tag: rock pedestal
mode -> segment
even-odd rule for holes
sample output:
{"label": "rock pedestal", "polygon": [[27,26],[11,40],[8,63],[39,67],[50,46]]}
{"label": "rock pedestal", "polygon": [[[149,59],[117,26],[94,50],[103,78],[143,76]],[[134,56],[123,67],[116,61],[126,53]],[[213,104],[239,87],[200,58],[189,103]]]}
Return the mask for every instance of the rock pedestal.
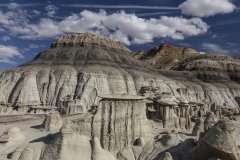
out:
{"label": "rock pedestal", "polygon": [[51,114],[47,114],[45,120],[43,122],[41,127],[45,130],[48,131],[57,131],[61,128],[63,124],[62,125],[62,120],[59,114],[57,113],[53,113]]}
{"label": "rock pedestal", "polygon": [[154,118],[162,120],[164,129],[165,128],[174,128],[179,126],[179,119],[175,113],[174,112],[174,107],[177,106],[177,103],[173,101],[171,93],[162,93],[162,95],[161,99],[156,102],[160,105],[157,106],[156,117]]}

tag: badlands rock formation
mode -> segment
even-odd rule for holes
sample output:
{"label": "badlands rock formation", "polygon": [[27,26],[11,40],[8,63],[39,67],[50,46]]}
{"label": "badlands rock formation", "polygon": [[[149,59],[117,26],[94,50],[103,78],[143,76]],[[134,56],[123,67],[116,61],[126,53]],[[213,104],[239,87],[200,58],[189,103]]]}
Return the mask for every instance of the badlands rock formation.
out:
{"label": "badlands rock formation", "polygon": [[235,140],[235,128],[232,122],[228,120],[220,120],[211,128],[201,140],[197,147],[196,147],[181,159],[184,160],[204,160],[212,158],[217,158],[229,160],[238,160],[240,159],[239,154],[238,148],[237,148]]}
{"label": "badlands rock formation", "polygon": [[[73,95],[73,100],[77,99],[81,100],[81,104],[88,108],[94,104],[98,104],[97,94],[122,94],[137,95],[142,86],[152,86],[159,87],[159,93],[166,92],[170,92],[174,97],[184,99],[190,102],[202,102],[206,100],[213,104],[226,107],[231,108],[237,113],[239,109],[238,104],[235,99],[240,96],[240,86],[237,82],[237,75],[232,77],[233,81],[226,73],[233,75],[237,69],[237,63],[230,64],[230,60],[226,63],[217,64],[214,60],[204,62],[206,69],[208,64],[213,64],[208,67],[218,67],[217,71],[221,71],[219,67],[223,64],[228,72],[214,72],[211,77],[217,77],[214,82],[209,80],[209,78],[200,79],[199,77],[204,72],[190,72],[182,71],[182,72],[162,70],[153,70],[147,67],[144,62],[138,60],[132,57],[131,51],[122,44],[106,38],[97,36],[90,34],[83,34],[79,33],[60,37],[55,40],[49,50],[39,53],[35,59],[16,68],[4,71],[0,73],[0,101],[12,104],[14,106],[20,102],[26,104],[36,102],[45,106],[55,106],[60,107],[64,98],[69,95]],[[189,68],[193,63],[180,63],[182,67],[175,67],[177,71],[183,68]],[[196,62],[195,68],[202,64]],[[187,55],[194,51],[190,51],[185,53]],[[0,108],[6,109],[0,105]]]}
{"label": "badlands rock formation", "polygon": [[178,48],[174,47],[167,44],[163,44],[161,45],[156,47],[150,50],[135,52],[133,54],[134,57],[140,60],[145,61],[152,67],[156,69],[167,69],[171,68],[174,64],[178,63],[180,59],[189,57],[201,54],[199,53],[193,49],[189,48],[190,47]]}
{"label": "badlands rock formation", "polygon": [[[95,160],[138,160],[171,159],[178,160],[184,158],[194,157],[195,153],[199,154],[202,147],[207,154],[206,158],[216,157],[215,154],[209,154],[211,150],[217,151],[223,156],[228,158],[237,157],[237,148],[235,144],[226,149],[218,144],[223,142],[215,138],[211,139],[215,132],[223,138],[229,136],[226,145],[230,145],[234,140],[234,130],[231,124],[222,120],[214,126],[217,119],[221,119],[223,112],[228,114],[239,113],[239,94],[240,88],[237,81],[226,79],[220,74],[216,80],[210,76],[205,79],[198,78],[199,69],[196,73],[193,68],[187,71],[186,57],[197,55],[196,51],[186,48],[180,50],[171,50],[173,54],[179,54],[179,58],[170,57],[170,63],[164,67],[175,66],[171,68],[177,70],[160,70],[146,67],[146,63],[132,57],[131,51],[122,44],[109,39],[88,34],[79,33],[60,37],[53,42],[50,49],[39,53],[35,59],[16,68],[0,72],[0,104],[1,114],[8,114],[19,110],[26,111],[28,107],[38,113],[49,113],[54,110],[53,105],[57,107],[58,111],[65,116],[72,114],[78,114],[74,120],[62,122],[62,117],[56,113],[47,115],[42,127],[41,133],[50,133],[45,137],[40,137],[16,149],[10,154],[12,160],[65,160],[72,159]],[[176,130],[169,132],[161,132],[154,135],[149,125],[153,123],[158,126],[154,129],[178,129],[184,131],[193,129],[194,119],[203,119],[197,123],[192,134],[200,137],[198,143],[192,139],[188,139]],[[215,146],[205,147],[205,141],[209,144],[213,143]],[[155,64],[166,64],[165,60]],[[170,47],[162,44],[163,48]],[[201,131],[204,124],[204,133]],[[56,131],[52,135],[51,130]],[[221,73],[229,72],[225,70]],[[215,117],[214,113],[219,116]],[[205,76],[204,69],[202,71]]]}
{"label": "badlands rock formation", "polygon": [[61,118],[59,114],[57,113],[53,114],[47,114],[42,124],[41,128],[47,131],[52,131],[57,130],[57,131],[62,127],[63,123]]}

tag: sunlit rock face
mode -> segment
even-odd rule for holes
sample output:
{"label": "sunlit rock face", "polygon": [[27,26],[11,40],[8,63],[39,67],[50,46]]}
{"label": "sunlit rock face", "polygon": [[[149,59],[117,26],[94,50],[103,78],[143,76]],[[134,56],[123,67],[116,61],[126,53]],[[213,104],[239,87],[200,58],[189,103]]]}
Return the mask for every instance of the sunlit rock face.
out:
{"label": "sunlit rock face", "polygon": [[235,100],[235,96],[239,96],[239,85],[224,85],[217,83],[212,84],[200,81],[192,72],[159,71],[148,68],[145,62],[140,61],[132,57],[131,51],[122,44],[104,37],[100,37],[90,34],[84,34],[78,33],[60,37],[52,43],[51,48],[38,54],[35,59],[16,68],[0,72],[0,101],[12,103],[20,102],[25,103],[29,103],[35,101],[41,102],[42,104],[54,106],[59,106],[62,99],[68,95],[74,94],[74,98],[81,99],[84,105],[89,106],[98,103],[97,95],[102,94],[122,94],[137,95],[142,86],[153,86],[161,88],[159,93],[165,92],[169,92],[176,97],[182,97],[189,101],[196,101],[200,102],[207,99],[220,105],[227,102],[228,105],[238,110],[238,105]]}

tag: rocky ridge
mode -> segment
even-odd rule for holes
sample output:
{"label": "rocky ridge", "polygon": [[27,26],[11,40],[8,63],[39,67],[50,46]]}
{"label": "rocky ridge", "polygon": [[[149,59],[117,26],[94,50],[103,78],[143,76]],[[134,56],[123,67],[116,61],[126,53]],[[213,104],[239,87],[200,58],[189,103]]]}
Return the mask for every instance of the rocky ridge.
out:
{"label": "rocky ridge", "polygon": [[[232,81],[228,77],[228,81],[223,81],[220,77],[217,81],[209,83],[200,79],[197,74],[191,71],[184,69],[175,66],[176,70],[182,71],[162,70],[156,70],[146,67],[145,63],[132,57],[128,49],[118,42],[102,37],[98,37],[91,34],[73,34],[56,39],[49,50],[41,52],[31,61],[12,69],[0,72],[0,101],[15,104],[19,102],[28,104],[35,102],[50,106],[60,106],[60,101],[68,95],[73,94],[73,99],[80,99],[84,105],[89,106],[99,103],[97,97],[100,94],[122,94],[137,95],[142,86],[152,86],[159,87],[159,93],[166,92],[172,93],[173,96],[177,98],[181,97],[189,101],[194,101],[201,102],[207,100],[218,105],[222,105],[226,104],[238,112],[239,108],[238,104],[234,98],[240,96],[240,87],[236,82]],[[185,63],[177,63],[179,65]]]}
{"label": "rocky ridge", "polygon": [[133,53],[133,57],[134,57],[140,60],[145,61],[153,68],[156,69],[167,69],[171,68],[174,64],[178,63],[181,59],[194,56],[197,55],[201,54],[199,53],[193,49],[188,47],[181,48],[177,48],[169,45],[167,44],[161,44],[161,45],[154,48],[150,50],[135,52]]}

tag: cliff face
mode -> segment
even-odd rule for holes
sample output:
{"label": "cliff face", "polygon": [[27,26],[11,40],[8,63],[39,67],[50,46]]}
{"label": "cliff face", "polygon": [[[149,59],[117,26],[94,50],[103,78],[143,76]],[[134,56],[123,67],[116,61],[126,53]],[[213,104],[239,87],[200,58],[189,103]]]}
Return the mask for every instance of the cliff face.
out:
{"label": "cliff face", "polygon": [[99,37],[89,34],[74,34],[56,39],[49,50],[41,52],[35,59],[16,68],[0,73],[0,96],[2,101],[6,101],[11,103],[20,102],[26,103],[34,101],[38,101],[48,105],[59,105],[59,100],[69,94],[74,94],[76,98],[81,98],[85,104],[89,105],[93,104],[97,94],[103,93],[108,94],[112,93],[117,94],[127,93],[129,94],[136,95],[136,88],[139,88],[143,85],[147,85],[149,79],[154,78],[153,74],[147,69],[144,68],[144,64],[130,56],[130,50],[123,45],[119,43],[103,37]]}
{"label": "cliff face", "polygon": [[[120,43],[103,37],[98,37],[91,34],[73,34],[56,39],[49,50],[39,53],[35,59],[16,68],[0,72],[0,101],[12,103],[14,104],[18,102],[26,103],[39,102],[46,105],[56,106],[60,106],[60,100],[70,94],[74,94],[74,98],[81,99],[84,104],[88,106],[98,103],[97,95],[102,94],[121,94],[125,93],[131,95],[137,95],[142,86],[154,86],[160,88],[159,93],[166,92],[170,92],[176,97],[182,97],[189,101],[195,101],[202,102],[206,99],[213,103],[220,105],[226,103],[233,108],[239,108],[235,100],[235,96],[240,96],[239,93],[240,86],[234,82],[226,83],[202,81],[193,71],[184,71],[191,63],[182,64],[175,68],[180,71],[154,70],[145,66],[145,62],[140,61],[132,57],[130,50]],[[189,52],[181,52],[182,57]],[[228,64],[230,68],[235,66]],[[231,73],[235,72],[234,68]],[[233,78],[237,79],[237,75]],[[214,72],[213,75],[219,72]]]}
{"label": "cliff face", "polygon": [[[197,90],[196,88],[200,87],[204,91],[204,96],[212,102],[214,102],[218,105],[225,106],[232,108],[232,106],[240,106],[236,101],[239,95],[240,85],[240,78],[238,73],[240,72],[240,59],[237,57],[233,57],[217,54],[200,54],[194,50],[187,48],[177,48],[170,46],[166,44],[162,44],[160,47],[156,47],[150,50],[133,53],[134,57],[142,61],[150,63],[150,67],[155,68],[157,72],[165,76],[173,79],[179,82],[185,86],[187,86],[184,95],[186,96],[192,94],[186,92],[191,92],[192,89]],[[170,70],[161,70],[157,68],[164,68]],[[225,97],[220,99],[216,97]]]}
{"label": "cliff face", "polygon": [[240,59],[228,56],[217,54],[202,54],[204,55],[200,55],[188,58],[182,60],[172,68],[172,70],[183,71],[183,70],[188,71],[190,71],[196,74],[197,74],[197,78],[201,80],[201,81],[210,82],[233,81],[237,83],[240,83],[240,78],[238,73],[240,72]]}
{"label": "cliff face", "polygon": [[[129,149],[134,155],[138,157],[142,151],[143,147],[149,142],[153,142],[153,136],[150,131],[147,121],[145,110],[146,110],[146,104],[141,100],[107,100],[101,101],[98,109],[95,115],[91,117],[86,117],[82,120],[77,120],[72,123],[68,124],[62,128],[60,134],[55,141],[51,144],[46,146],[46,149],[44,150],[42,159],[45,160],[54,159],[61,159],[63,160],[68,159],[66,155],[77,158],[79,157],[79,152],[88,153],[91,156],[83,158],[85,160],[91,160],[96,153],[94,145],[90,146],[90,140],[93,141],[96,137],[98,140],[99,146],[101,146],[105,153],[108,151],[116,157],[119,152],[125,149]],[[89,143],[81,143],[83,136],[86,137],[86,141]],[[141,141],[141,144],[137,144],[137,141]],[[88,148],[86,152],[84,148],[86,146]],[[100,159],[99,156],[96,160]]]}
{"label": "cliff face", "polygon": [[199,53],[193,49],[192,49],[188,47],[182,48],[178,48],[171,46],[167,44],[163,44],[161,45],[156,47],[150,50],[136,52],[134,53],[133,54],[134,57],[140,60],[145,61],[149,64],[148,65],[155,69],[168,69],[170,68],[180,60],[180,59],[197,55],[199,55]]}

